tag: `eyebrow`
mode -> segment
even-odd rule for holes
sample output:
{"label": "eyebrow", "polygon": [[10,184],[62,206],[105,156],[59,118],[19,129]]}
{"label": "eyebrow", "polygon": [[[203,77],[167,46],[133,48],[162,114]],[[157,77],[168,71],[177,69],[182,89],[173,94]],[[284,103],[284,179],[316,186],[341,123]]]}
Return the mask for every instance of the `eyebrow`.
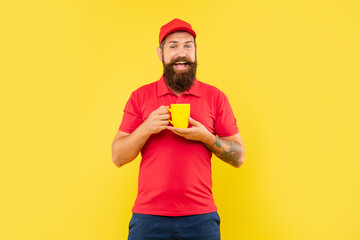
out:
{"label": "eyebrow", "polygon": [[[174,41],[169,41],[168,44],[175,43],[180,43],[177,41],[172,40]],[[191,40],[187,41],[184,43],[195,43]]]}

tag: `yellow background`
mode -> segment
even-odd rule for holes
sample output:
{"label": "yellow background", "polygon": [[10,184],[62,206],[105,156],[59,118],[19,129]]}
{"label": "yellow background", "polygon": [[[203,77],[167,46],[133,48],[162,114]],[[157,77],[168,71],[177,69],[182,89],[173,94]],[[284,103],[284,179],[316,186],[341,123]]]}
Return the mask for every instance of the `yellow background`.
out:
{"label": "yellow background", "polygon": [[177,17],[190,22],[198,35],[198,79],[218,87],[227,94],[237,118],[239,129],[246,148],[246,161],[240,169],[236,169],[213,157],[213,191],[221,219],[222,239],[270,239],[283,240],[318,239],[360,239],[359,114],[360,46],[360,2],[355,0],[194,1],[130,1],[48,0],[20,1],[0,0],[1,158],[1,198],[0,239],[88,239],[126,239],[131,212],[137,189],[137,174],[140,158],[121,168],[116,168],[111,159],[111,144],[121,121],[123,108],[132,91],[142,85],[160,79],[162,66],[156,55],[159,29],[165,23]]}

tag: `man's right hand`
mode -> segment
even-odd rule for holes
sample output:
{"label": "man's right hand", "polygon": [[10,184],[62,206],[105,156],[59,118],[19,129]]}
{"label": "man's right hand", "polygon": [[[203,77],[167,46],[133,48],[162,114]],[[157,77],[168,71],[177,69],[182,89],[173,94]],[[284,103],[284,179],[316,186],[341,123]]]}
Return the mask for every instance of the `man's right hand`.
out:
{"label": "man's right hand", "polygon": [[150,132],[148,133],[154,134],[166,129],[169,123],[170,113],[169,115],[168,107],[170,106],[164,106],[162,105],[157,109],[153,111],[145,121],[144,124],[145,129],[148,131]]}

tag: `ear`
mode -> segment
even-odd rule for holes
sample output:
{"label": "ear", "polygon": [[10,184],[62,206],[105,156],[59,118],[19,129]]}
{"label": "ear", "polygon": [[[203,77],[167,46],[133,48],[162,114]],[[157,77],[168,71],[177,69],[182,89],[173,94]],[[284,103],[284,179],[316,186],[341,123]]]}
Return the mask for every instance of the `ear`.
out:
{"label": "ear", "polygon": [[162,60],[162,51],[160,47],[157,47],[157,53],[160,60],[161,62]]}

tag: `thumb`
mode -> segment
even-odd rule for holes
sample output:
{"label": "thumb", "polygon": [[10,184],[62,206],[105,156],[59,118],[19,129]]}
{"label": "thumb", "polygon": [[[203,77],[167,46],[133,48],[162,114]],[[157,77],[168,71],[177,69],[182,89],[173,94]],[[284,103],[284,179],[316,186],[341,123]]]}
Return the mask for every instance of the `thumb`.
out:
{"label": "thumb", "polygon": [[198,126],[199,124],[200,123],[190,117],[189,118],[189,123],[194,126]]}

